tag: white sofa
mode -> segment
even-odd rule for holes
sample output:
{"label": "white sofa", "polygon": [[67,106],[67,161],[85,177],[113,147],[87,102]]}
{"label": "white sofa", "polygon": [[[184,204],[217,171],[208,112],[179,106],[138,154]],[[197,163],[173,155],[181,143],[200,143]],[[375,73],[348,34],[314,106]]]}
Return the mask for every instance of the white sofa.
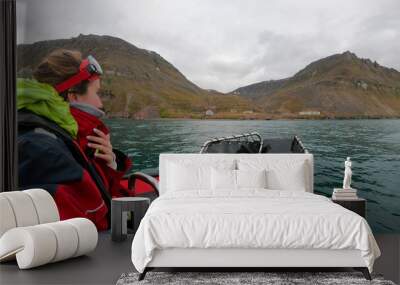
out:
{"label": "white sofa", "polygon": [[96,227],[90,220],[82,218],[77,218],[61,221],[57,207],[53,199],[49,193],[42,189],[29,189],[31,190],[20,191],[4,192],[0,193],[0,262],[16,259],[20,269],[26,269],[86,254],[94,249],[97,245],[98,235]]}
{"label": "white sofa", "polygon": [[[360,268],[368,279],[370,278],[367,265],[372,268],[373,259],[379,256],[380,252],[365,220],[361,217],[333,203],[327,198],[313,194],[313,182],[314,170],[313,155],[308,153],[302,154],[166,154],[160,154],[159,168],[160,178],[160,198],[156,199],[143,220],[135,236],[132,246],[132,262],[141,274],[140,279],[144,278],[146,271],[159,267],[235,267],[239,268],[252,267],[349,267]],[[241,247],[230,248],[220,244],[216,247],[203,246],[195,234],[191,233],[191,225],[196,224],[197,206],[195,197],[186,190],[190,189],[199,194],[200,199],[207,199],[207,196],[220,195],[241,195],[240,187],[265,187],[264,195],[272,194],[284,199],[271,201],[262,196],[259,200],[278,208],[282,205],[283,211],[294,212],[291,216],[286,216],[286,221],[290,222],[287,217],[303,216],[301,222],[308,223],[308,228],[313,228],[313,223],[318,220],[317,227],[331,229],[319,236],[320,245],[313,244],[313,236],[307,239],[311,242],[303,247],[266,247],[250,248],[245,244]],[[362,226],[363,232],[349,232],[354,237],[363,236],[364,245],[368,244],[364,253],[360,249],[362,243],[354,240],[354,244],[343,245],[336,237],[343,229],[348,230],[347,220]],[[254,178],[261,169],[267,171],[266,186],[257,186],[259,179]],[[301,240],[301,229],[296,230],[297,225],[291,224],[291,238]],[[204,226],[205,233],[200,235],[212,237],[219,233],[207,232],[207,220],[202,219],[202,225],[198,224],[197,228]],[[216,182],[212,172],[221,168],[221,178]],[[272,239],[273,230],[264,232],[263,239]],[[325,233],[331,238],[332,245],[323,244]],[[284,222],[280,227],[279,237],[285,239]],[[337,231],[334,226],[336,218],[343,220]],[[222,203],[207,206],[211,210],[222,207]],[[250,235],[256,240],[262,240],[257,232]],[[216,186],[229,191],[212,190]],[[302,203],[310,203],[311,207],[307,209]],[[277,223],[279,224],[279,214],[274,214]],[[237,204],[247,211],[246,204]],[[342,241],[351,240],[345,234]],[[370,258],[368,265],[365,257],[368,253]],[[189,220],[187,229],[182,223]],[[169,205],[176,205],[183,208],[177,209]],[[245,174],[240,178],[240,170]],[[185,196],[190,194],[189,199],[185,200]],[[329,223],[324,225],[325,217]],[[298,208],[289,208],[291,204]],[[211,166],[214,170],[206,170]],[[287,199],[281,195],[289,195]],[[266,212],[266,220],[270,217]],[[310,220],[306,217],[316,217]],[[253,228],[261,226],[255,224]],[[224,180],[233,180],[225,183]],[[182,210],[186,213],[183,217]],[[210,199],[210,203],[215,203]],[[177,239],[180,243],[175,243]]]}

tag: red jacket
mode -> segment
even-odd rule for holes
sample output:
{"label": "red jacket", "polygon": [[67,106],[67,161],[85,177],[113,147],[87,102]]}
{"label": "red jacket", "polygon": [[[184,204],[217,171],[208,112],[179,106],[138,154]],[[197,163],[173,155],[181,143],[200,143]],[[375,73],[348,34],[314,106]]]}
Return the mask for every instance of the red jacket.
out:
{"label": "red jacket", "polygon": [[95,127],[108,133],[107,127],[95,117],[77,109],[71,108],[71,112],[77,121],[79,126],[78,139],[74,140],[54,122],[25,110],[20,110],[18,115],[18,132],[19,186],[21,190],[31,188],[42,188],[48,191],[54,198],[62,220],[77,217],[84,217],[93,221],[99,230],[104,230],[109,228],[108,218],[110,214],[108,206],[111,197],[134,195],[120,186],[120,181],[125,172],[131,165],[131,161],[122,153],[115,150],[118,168],[115,170],[107,166],[103,160],[91,156],[86,146],[86,135]]}
{"label": "red jacket", "polygon": [[76,140],[87,157],[93,164],[100,175],[105,185],[112,197],[120,197],[133,195],[131,192],[121,186],[120,181],[126,172],[132,165],[131,160],[127,157],[117,150],[113,150],[117,158],[117,169],[115,170],[107,165],[103,159],[94,156],[94,149],[87,146],[88,141],[86,137],[89,135],[93,136],[97,136],[93,131],[94,127],[106,134],[109,134],[109,130],[103,122],[94,116],[88,113],[72,107],[70,109],[73,116],[78,124],[78,135]]}

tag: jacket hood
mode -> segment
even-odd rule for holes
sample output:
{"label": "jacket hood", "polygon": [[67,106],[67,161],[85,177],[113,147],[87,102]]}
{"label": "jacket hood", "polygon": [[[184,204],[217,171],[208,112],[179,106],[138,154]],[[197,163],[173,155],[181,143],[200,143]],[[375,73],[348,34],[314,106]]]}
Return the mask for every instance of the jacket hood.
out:
{"label": "jacket hood", "polygon": [[35,80],[17,78],[17,110],[26,109],[38,115],[46,118],[54,122],[70,134],[74,138],[76,138],[78,131],[78,125],[71,113],[69,103],[64,100],[51,85],[39,82]]}

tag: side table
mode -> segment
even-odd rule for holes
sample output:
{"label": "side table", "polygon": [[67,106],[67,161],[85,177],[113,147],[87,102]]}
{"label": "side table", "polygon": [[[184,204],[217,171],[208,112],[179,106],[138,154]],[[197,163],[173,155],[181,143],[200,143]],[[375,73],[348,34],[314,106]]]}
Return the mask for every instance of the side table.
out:
{"label": "side table", "polygon": [[140,222],[144,216],[150,204],[150,199],[143,197],[121,197],[119,198],[113,198],[111,202],[111,236],[113,241],[122,241],[127,238],[128,230],[127,226],[128,212],[131,212],[131,216],[133,219],[133,233],[135,233],[139,226]]}
{"label": "side table", "polygon": [[338,204],[345,208],[350,210],[358,214],[364,218],[366,218],[366,200],[362,198],[353,198],[355,199],[342,200],[336,199],[332,199],[333,202]]}

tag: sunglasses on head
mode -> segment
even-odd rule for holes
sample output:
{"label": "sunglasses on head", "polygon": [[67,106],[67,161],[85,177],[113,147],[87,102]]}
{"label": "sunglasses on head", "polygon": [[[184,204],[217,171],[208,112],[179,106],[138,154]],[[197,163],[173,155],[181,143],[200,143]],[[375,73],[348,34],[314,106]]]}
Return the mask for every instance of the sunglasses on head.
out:
{"label": "sunglasses on head", "polygon": [[101,66],[93,56],[89,55],[86,59],[82,60],[81,64],[80,65],[79,72],[73,76],[63,82],[59,84],[55,87],[55,88],[59,94],[60,93],[80,83],[85,80],[87,80],[92,81],[98,79],[101,74],[102,76],[103,72]]}

